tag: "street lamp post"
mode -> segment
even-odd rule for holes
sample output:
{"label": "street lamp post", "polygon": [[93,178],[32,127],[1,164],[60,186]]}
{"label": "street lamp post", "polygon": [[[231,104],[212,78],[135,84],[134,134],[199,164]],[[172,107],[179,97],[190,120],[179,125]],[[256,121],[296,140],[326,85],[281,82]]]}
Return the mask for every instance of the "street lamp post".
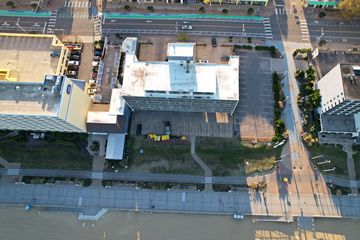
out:
{"label": "street lamp post", "polygon": [[28,33],[20,26],[19,22],[20,20],[20,18],[18,18],[16,23],[14,24],[21,29],[24,33]]}

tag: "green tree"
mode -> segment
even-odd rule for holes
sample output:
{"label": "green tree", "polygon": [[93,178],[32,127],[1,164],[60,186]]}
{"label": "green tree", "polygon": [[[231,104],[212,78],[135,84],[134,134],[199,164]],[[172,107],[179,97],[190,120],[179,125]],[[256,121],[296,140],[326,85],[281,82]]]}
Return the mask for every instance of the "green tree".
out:
{"label": "green tree", "polygon": [[124,8],[125,10],[130,11],[130,9],[131,9],[129,5],[125,5]]}
{"label": "green tree", "polygon": [[315,89],[309,96],[309,101],[312,108],[315,109],[320,106],[321,100],[320,90],[319,89]]}
{"label": "green tree", "polygon": [[318,15],[319,18],[324,18],[326,15],[326,13],[324,12],[320,12]]}
{"label": "green tree", "polygon": [[254,13],[254,9],[253,8],[249,8],[247,11],[248,16],[249,15],[252,15]]}
{"label": "green tree", "polygon": [[341,16],[347,19],[351,19],[360,16],[360,1],[358,0],[342,0],[339,4],[338,6],[341,11]]}
{"label": "green tree", "polygon": [[6,4],[6,6],[13,8],[14,8],[15,5],[14,4],[12,1],[8,1]]}
{"label": "green tree", "polygon": [[222,9],[222,13],[224,14],[228,14],[228,9]]}
{"label": "green tree", "polygon": [[156,11],[155,10],[153,6],[149,6],[147,7],[148,11],[152,12]]}
{"label": "green tree", "polygon": [[200,7],[199,10],[200,13],[205,13],[205,8],[204,7]]}

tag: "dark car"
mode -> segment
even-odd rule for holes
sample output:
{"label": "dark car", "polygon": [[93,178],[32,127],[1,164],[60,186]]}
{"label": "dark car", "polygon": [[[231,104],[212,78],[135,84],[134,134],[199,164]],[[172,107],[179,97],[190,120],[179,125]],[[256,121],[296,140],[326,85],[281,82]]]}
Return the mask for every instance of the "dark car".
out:
{"label": "dark car", "polygon": [[170,121],[166,121],[164,122],[165,128],[165,133],[166,135],[170,135],[171,133],[171,126]]}
{"label": "dark car", "polygon": [[94,56],[97,56],[101,57],[102,55],[102,51],[95,51]]}
{"label": "dark car", "polygon": [[136,135],[139,136],[141,135],[142,129],[142,125],[141,124],[137,124],[136,131]]}
{"label": "dark car", "polygon": [[60,52],[54,51],[49,55],[52,57],[60,57]]}
{"label": "dark car", "polygon": [[211,42],[212,42],[212,46],[215,47],[217,47],[217,42],[215,37],[212,37]]}
{"label": "dark car", "polygon": [[223,61],[229,61],[230,57],[228,56],[222,56],[221,59]]}
{"label": "dark car", "polygon": [[77,65],[68,65],[68,70],[78,70],[79,68],[79,66]]}
{"label": "dark car", "polygon": [[70,57],[70,60],[80,60],[81,58],[81,56],[80,55],[76,55],[72,54]]}

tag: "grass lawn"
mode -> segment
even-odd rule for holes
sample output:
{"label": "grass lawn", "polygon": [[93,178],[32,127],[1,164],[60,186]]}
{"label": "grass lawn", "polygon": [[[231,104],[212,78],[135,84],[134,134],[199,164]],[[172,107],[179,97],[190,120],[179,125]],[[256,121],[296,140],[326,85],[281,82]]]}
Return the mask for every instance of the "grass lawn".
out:
{"label": "grass lawn", "polygon": [[262,144],[258,144],[255,146],[241,143],[238,139],[213,138],[197,138],[196,147],[196,151],[198,154],[210,168],[215,176],[224,175],[222,176],[231,175],[248,175],[260,171],[266,171],[274,167],[274,163],[279,157],[281,152],[281,148],[275,149]]}
{"label": "grass lawn", "polygon": [[[320,170],[329,169],[336,167],[336,170],[331,172],[324,172],[322,173],[334,174],[347,177],[348,172],[347,167],[347,162],[346,160],[347,156],[345,152],[343,151],[341,146],[318,144],[311,146],[307,146],[308,151],[309,149],[310,157],[315,157],[321,155],[323,155],[323,157],[311,160]],[[327,160],[329,160],[332,162],[319,165],[316,163],[322,162]]]}
{"label": "grass lawn", "polygon": [[16,142],[13,138],[9,139],[0,140],[0,156],[9,162],[19,162],[23,168],[37,168],[60,169],[83,170],[90,170],[92,167],[92,157],[84,151],[82,151],[71,142],[63,143],[49,143],[45,141],[39,141],[31,144],[27,142]]}
{"label": "grass lawn", "polygon": [[[129,159],[128,170],[141,172],[164,173],[184,174],[199,175],[203,175],[203,171],[192,158],[190,152],[190,142],[184,142],[173,140],[162,142],[156,142],[151,139],[146,139],[142,137],[129,137],[127,140],[127,148]],[[143,149],[143,153],[141,154],[139,149]]]}

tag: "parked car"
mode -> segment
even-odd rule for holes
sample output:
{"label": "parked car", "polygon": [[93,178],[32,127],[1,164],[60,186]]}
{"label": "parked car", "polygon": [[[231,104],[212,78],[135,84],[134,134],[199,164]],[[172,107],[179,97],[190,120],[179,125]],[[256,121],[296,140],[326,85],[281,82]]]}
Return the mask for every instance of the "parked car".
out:
{"label": "parked car", "polygon": [[54,52],[51,52],[50,56],[53,57],[60,57],[60,55],[61,53],[57,51],[52,51]]}
{"label": "parked car", "polygon": [[183,25],[181,26],[182,30],[192,30],[192,26],[190,25]]}
{"label": "parked car", "polygon": [[166,135],[170,135],[171,133],[171,126],[170,121],[166,121],[164,122],[165,128],[165,133]]}
{"label": "parked car", "polygon": [[96,93],[96,89],[94,88],[89,88],[88,91],[89,94],[94,93]]}
{"label": "parked car", "polygon": [[80,57],[82,56],[78,55],[71,54],[70,59],[71,60],[79,60],[82,58]]}
{"label": "parked car", "polygon": [[229,61],[230,57],[228,56],[222,56],[221,59],[223,61]]}
{"label": "parked car", "polygon": [[142,129],[142,124],[137,124],[136,131],[136,135],[139,136],[141,135]]}
{"label": "parked car", "polygon": [[212,46],[215,47],[217,47],[217,42],[215,37],[212,37],[211,42],[212,42]]}
{"label": "parked car", "polygon": [[68,65],[77,65],[77,66],[81,63],[78,61],[70,61],[69,60]]}
{"label": "parked car", "polygon": [[71,75],[76,76],[78,74],[77,71],[67,71],[66,75]]}
{"label": "parked car", "polygon": [[101,56],[94,56],[93,59],[93,61],[99,61],[101,58]]}
{"label": "parked car", "polygon": [[82,52],[80,51],[71,51],[71,54],[76,55],[81,55]]}
{"label": "parked car", "polygon": [[92,64],[93,67],[95,67],[99,65],[99,61],[93,61]]}
{"label": "parked car", "polygon": [[79,68],[79,66],[77,65],[69,65],[68,68],[68,70],[78,70]]}
{"label": "parked car", "polygon": [[95,84],[96,84],[96,80],[92,79],[90,79],[89,82],[90,85]]}
{"label": "parked car", "polygon": [[95,56],[101,57],[102,55],[102,51],[95,51],[94,53],[94,57]]}

